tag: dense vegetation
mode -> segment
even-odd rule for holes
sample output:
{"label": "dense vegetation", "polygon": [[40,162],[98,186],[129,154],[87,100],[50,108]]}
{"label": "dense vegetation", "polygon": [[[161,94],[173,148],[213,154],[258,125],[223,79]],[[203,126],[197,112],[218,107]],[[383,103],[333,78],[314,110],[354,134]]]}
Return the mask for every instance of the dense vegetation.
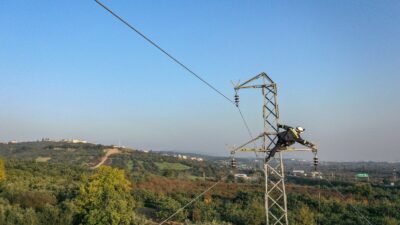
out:
{"label": "dense vegetation", "polygon": [[12,144],[0,144],[0,156],[7,158],[23,159],[27,160],[31,160],[56,163],[64,163],[78,165],[89,165],[93,164],[104,154],[104,150],[112,146],[107,146],[91,144],[78,144],[63,142],[56,142],[38,141],[36,142],[27,142]]}
{"label": "dense vegetation", "polygon": [[[130,150],[114,155],[106,162],[113,167],[103,166],[96,169],[89,169],[88,165],[98,162],[107,147],[94,145],[71,145],[65,148],[63,153],[59,153],[60,147],[52,143],[48,143],[34,150],[19,150],[23,145],[0,149],[0,154],[7,157],[0,164],[0,224],[141,224],[156,224],[169,216],[209,186],[217,179],[228,171],[210,162],[202,162],[183,160],[155,153],[146,153]],[[329,182],[289,176],[287,189],[290,223],[296,225],[329,224],[367,224],[358,214],[354,208],[368,218],[372,224],[384,224],[389,225],[400,224],[400,187],[365,183],[355,183],[340,181]],[[223,224],[256,225],[264,224],[263,181],[247,182],[240,183],[227,180],[174,217],[173,221],[188,224]],[[69,152],[71,161],[61,160],[64,153]],[[37,157],[48,157],[52,157],[47,162],[37,161]],[[13,153],[20,155],[22,159],[17,159]],[[54,145],[53,151],[49,149],[48,145]],[[342,197],[335,189],[343,193]],[[202,175],[204,171],[205,181]]]}

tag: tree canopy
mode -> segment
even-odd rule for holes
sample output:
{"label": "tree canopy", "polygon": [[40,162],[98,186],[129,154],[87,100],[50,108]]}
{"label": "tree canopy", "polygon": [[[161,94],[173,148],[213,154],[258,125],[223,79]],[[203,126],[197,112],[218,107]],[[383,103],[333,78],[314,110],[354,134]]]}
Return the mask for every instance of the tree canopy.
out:
{"label": "tree canopy", "polygon": [[76,199],[76,204],[80,210],[80,215],[84,224],[93,225],[91,224],[103,225],[101,224],[107,225],[130,224],[132,220],[132,213],[135,206],[132,196],[130,194],[130,182],[125,177],[125,172],[122,170],[106,166],[102,166],[97,169],[95,173],[90,175],[84,175],[82,178],[82,183],[79,188],[79,193]]}

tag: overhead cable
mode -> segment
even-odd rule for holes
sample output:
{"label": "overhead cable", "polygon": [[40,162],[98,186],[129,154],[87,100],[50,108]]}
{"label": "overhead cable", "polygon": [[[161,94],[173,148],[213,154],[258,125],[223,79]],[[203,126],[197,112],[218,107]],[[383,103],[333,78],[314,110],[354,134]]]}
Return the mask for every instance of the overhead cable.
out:
{"label": "overhead cable", "polygon": [[185,65],[157,44],[137,29],[130,24],[125,20],[99,1],[95,0],[96,2],[110,13],[119,20],[126,25],[135,32],[147,41],[152,45],[158,49],[171,59],[182,67],[210,88],[226,99],[228,101],[234,104],[234,102],[221,92],[218,90],[212,85],[206,81],[201,77],[190,69]]}
{"label": "overhead cable", "polygon": [[[118,15],[105,5],[99,1],[95,0],[96,4],[97,3],[115,17],[143,38],[152,45],[158,49],[167,56],[195,77],[221,96],[229,102],[235,105],[235,103],[229,98],[216,88],[188,67],[157,44],[145,35],[140,31],[134,27],[124,19]],[[239,107],[237,107],[238,110],[240,114],[244,124],[250,137],[252,138],[253,136],[249,128],[248,124],[241,111]]]}
{"label": "overhead cable", "polygon": [[[351,208],[353,208],[356,213],[370,225],[372,225],[372,224],[367,218],[367,217],[362,214],[357,208],[350,204],[349,204]],[[334,190],[341,196],[343,200],[345,200],[345,196],[331,183],[328,179],[323,179],[325,180],[329,183]]]}
{"label": "overhead cable", "polygon": [[185,205],[179,209],[174,213],[160,223],[158,224],[161,225],[168,221],[181,211],[183,210],[190,205],[200,198],[202,196],[212,189],[217,185],[225,178],[228,176],[225,176],[205,190],[190,201]]}
{"label": "overhead cable", "polygon": [[[362,214],[357,208],[350,204],[349,204],[350,206],[356,213],[360,218],[364,220],[370,225],[372,225],[372,224],[367,218],[367,217]],[[337,192],[342,199],[345,200],[345,196],[328,180],[329,179],[324,178],[319,178],[325,180],[332,188],[333,190]],[[318,193],[319,197],[319,206],[317,207],[320,207],[321,198],[320,193]],[[297,176],[290,175],[286,175],[286,177],[295,177]],[[320,189],[320,180],[318,185],[319,187]]]}
{"label": "overhead cable", "polygon": [[[130,24],[125,20],[99,1],[95,0],[96,4],[97,3],[110,13],[119,20],[143,38],[152,45],[158,49],[168,57],[179,65],[195,77],[232,104],[235,105],[233,101],[212,85],[205,80],[187,66],[173,56],[137,29]],[[161,225],[163,224],[172,218],[181,211],[193,203],[206,193],[212,189],[222,181],[226,177],[223,177],[204,191],[198,195],[190,201],[184,206],[179,209],[174,213],[166,219],[159,224]],[[248,133],[252,139],[253,136],[250,130],[247,122],[242,112],[239,107],[236,107],[242,119]]]}

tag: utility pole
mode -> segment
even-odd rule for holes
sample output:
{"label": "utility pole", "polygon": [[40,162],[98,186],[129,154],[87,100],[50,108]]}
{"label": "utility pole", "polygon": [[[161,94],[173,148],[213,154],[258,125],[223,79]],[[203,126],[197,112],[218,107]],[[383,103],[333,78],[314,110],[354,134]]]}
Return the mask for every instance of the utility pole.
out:
{"label": "utility pole", "polygon": [[[238,106],[239,100],[238,91],[241,89],[245,89],[252,88],[261,89],[261,93],[263,98],[263,103],[262,107],[264,130],[261,134],[249,141],[231,151],[232,159],[232,166],[235,162],[234,155],[237,152],[259,152],[267,155],[275,145],[277,141],[277,135],[279,131],[278,125],[279,121],[279,110],[277,96],[277,84],[264,72],[256,76],[241,84],[237,84],[234,88],[236,94],[235,99],[236,105]],[[264,161],[265,187],[265,197],[266,225],[288,225],[288,220],[287,199],[285,185],[285,178],[284,165],[282,155],[283,151],[311,151],[313,150],[308,148],[302,149],[297,149],[288,147],[277,152],[268,162]],[[261,147],[245,148],[250,144],[261,140],[262,142]]]}

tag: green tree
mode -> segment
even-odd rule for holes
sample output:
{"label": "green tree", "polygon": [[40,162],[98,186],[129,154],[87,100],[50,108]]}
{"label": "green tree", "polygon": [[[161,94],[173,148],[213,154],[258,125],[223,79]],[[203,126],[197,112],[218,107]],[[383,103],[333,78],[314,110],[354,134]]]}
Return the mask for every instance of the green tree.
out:
{"label": "green tree", "polygon": [[383,220],[383,224],[386,225],[397,225],[399,221],[396,220],[396,219],[389,217],[385,216]]}
{"label": "green tree", "polygon": [[76,204],[80,210],[79,216],[79,220],[82,224],[113,225],[131,224],[133,221],[133,213],[134,205],[132,196],[130,194],[130,182],[125,178],[125,174],[123,170],[118,169],[106,166],[101,166],[91,175],[82,177],[82,184],[79,189],[79,193],[76,200]]}
{"label": "green tree", "polygon": [[299,209],[294,218],[294,220],[292,224],[297,225],[316,225],[315,219],[314,218],[314,214],[307,205],[303,204],[301,204]]}
{"label": "green tree", "polygon": [[201,221],[208,221],[219,220],[220,218],[220,216],[217,210],[216,209],[214,204],[210,203],[206,203],[201,201],[196,201],[198,202],[194,203],[192,213],[192,220],[196,222]]}

